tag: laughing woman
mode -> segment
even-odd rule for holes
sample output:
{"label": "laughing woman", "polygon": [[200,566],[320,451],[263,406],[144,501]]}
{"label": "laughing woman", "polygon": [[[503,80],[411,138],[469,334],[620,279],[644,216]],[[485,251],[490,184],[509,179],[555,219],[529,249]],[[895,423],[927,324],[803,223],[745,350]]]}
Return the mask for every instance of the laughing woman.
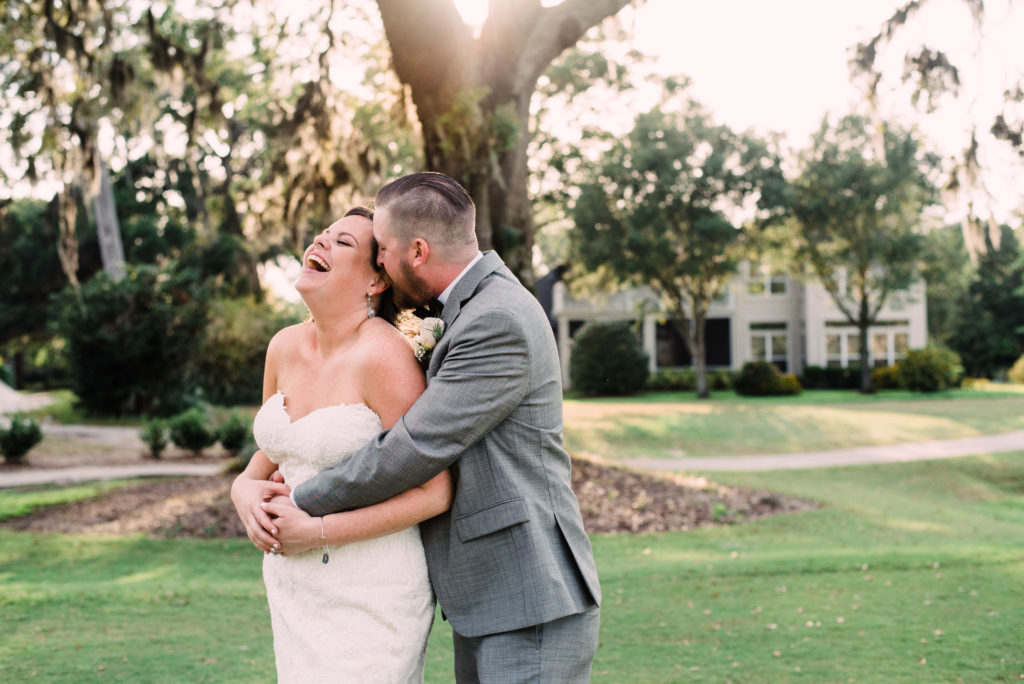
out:
{"label": "laughing woman", "polygon": [[[309,321],[280,330],[271,341],[266,355],[263,404],[254,421],[254,434],[260,449],[232,485],[232,497],[252,542],[265,552],[263,570],[271,616],[279,682],[339,681],[382,682],[422,681],[425,648],[435,609],[417,523],[444,512],[451,505],[452,485],[447,471],[415,489],[370,507],[313,519],[281,496],[264,504],[266,520],[239,504],[247,490],[275,491],[282,495],[319,472],[339,462],[401,417],[425,389],[425,380],[407,338],[394,326],[396,311],[386,277],[376,264],[377,248],[372,235],[372,213],[357,207],[319,234],[305,253],[303,270],[295,285],[312,315]],[[284,476],[283,485],[266,482],[276,469]]]}

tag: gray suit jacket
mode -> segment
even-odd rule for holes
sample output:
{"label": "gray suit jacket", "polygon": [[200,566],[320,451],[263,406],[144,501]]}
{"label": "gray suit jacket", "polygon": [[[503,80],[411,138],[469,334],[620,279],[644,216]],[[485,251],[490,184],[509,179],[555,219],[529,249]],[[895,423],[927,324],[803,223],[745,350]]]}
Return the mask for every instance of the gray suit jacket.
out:
{"label": "gray suit jacket", "polygon": [[428,388],[401,420],[339,465],[298,486],[293,493],[296,504],[314,516],[373,504],[424,482],[449,467],[456,485],[452,510],[421,524],[430,577],[442,610],[458,634],[471,637],[519,629],[576,613],[600,601],[600,588],[589,540],[584,530],[578,502],[570,486],[570,458],[562,446],[562,393],[556,348],[549,322],[535,298],[523,287],[494,252],[487,252],[456,285],[443,310],[445,330],[433,352],[427,370]]}

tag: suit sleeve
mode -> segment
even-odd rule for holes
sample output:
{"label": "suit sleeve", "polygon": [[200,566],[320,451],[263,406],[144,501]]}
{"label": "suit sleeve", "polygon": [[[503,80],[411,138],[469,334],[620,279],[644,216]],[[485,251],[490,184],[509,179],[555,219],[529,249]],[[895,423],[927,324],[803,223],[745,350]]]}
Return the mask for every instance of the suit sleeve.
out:
{"label": "suit sleeve", "polygon": [[513,312],[497,309],[468,320],[450,344],[436,374],[423,394],[394,426],[337,465],[320,473],[294,490],[293,499],[300,508],[315,516],[371,505],[426,482],[456,461],[471,446],[511,414],[524,398],[530,385],[530,352],[528,338],[519,319]]}

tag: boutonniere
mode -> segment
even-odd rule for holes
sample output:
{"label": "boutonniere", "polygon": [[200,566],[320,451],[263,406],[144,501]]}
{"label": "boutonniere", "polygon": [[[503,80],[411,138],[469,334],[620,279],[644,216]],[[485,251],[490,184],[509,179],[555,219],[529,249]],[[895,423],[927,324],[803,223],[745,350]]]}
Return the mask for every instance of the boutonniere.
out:
{"label": "boutonniere", "polygon": [[443,334],[445,325],[441,318],[428,317],[421,320],[419,333],[413,340],[416,358],[422,362],[428,362],[433,349]]}

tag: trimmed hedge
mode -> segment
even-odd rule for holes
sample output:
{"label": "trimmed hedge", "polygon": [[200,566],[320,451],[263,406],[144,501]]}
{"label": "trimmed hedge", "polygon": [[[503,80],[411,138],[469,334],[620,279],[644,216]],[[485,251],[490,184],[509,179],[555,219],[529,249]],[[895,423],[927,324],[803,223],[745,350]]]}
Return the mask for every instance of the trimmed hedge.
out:
{"label": "trimmed hedge", "polygon": [[860,366],[835,367],[805,366],[800,378],[802,386],[807,389],[860,389]]}
{"label": "trimmed hedge", "polygon": [[169,443],[167,431],[167,425],[165,421],[159,418],[155,418],[145,422],[139,433],[141,439],[148,447],[150,456],[155,459],[159,459],[162,453]]}
{"label": "trimmed hedge", "polygon": [[739,394],[747,396],[775,396],[799,394],[802,390],[802,386],[794,374],[783,374],[773,363],[763,361],[745,363],[734,383],[734,388]]}
{"label": "trimmed hedge", "polygon": [[34,419],[16,413],[11,419],[10,427],[6,429],[0,428],[0,451],[8,464],[21,463],[28,452],[42,440],[42,433],[41,429]]}
{"label": "trimmed hedge", "polygon": [[[696,391],[697,384],[696,371],[691,368],[667,368],[658,370],[648,378],[647,389],[653,391]],[[735,372],[724,369],[719,369],[707,372],[707,382],[709,390],[727,390],[732,388],[735,380]]]}
{"label": "trimmed hedge", "polygon": [[217,440],[217,433],[208,427],[207,417],[200,408],[191,408],[170,418],[167,423],[171,442],[180,448],[190,451],[196,456],[200,456],[205,448],[212,446]]}

